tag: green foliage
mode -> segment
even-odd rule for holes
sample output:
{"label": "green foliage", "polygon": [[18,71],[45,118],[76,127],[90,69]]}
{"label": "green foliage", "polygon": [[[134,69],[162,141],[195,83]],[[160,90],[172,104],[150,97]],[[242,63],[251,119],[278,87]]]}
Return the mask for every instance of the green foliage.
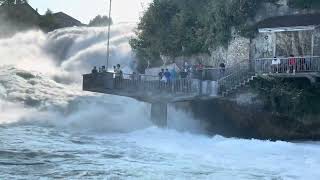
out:
{"label": "green foliage", "polygon": [[265,103],[265,108],[275,113],[287,114],[293,118],[303,117],[311,114],[316,115],[320,114],[319,106],[320,108],[320,92],[319,88],[315,88],[307,79],[302,79],[298,80],[296,79],[288,80],[276,78],[274,79],[266,79],[260,78],[251,85],[251,88],[259,94],[259,98]]}
{"label": "green foliage", "polygon": [[103,16],[99,15],[97,16],[89,22],[89,26],[95,27],[104,26],[108,26],[110,22],[111,25],[113,23],[111,18],[110,20],[108,16]]}
{"label": "green foliage", "polygon": [[14,5],[15,4],[15,0],[1,0],[0,3],[0,4],[9,5]]}
{"label": "green foliage", "polygon": [[21,4],[28,3],[28,1],[26,0],[0,0],[0,5],[5,4],[3,5],[8,5]]}
{"label": "green foliage", "polygon": [[179,38],[175,37],[180,35],[173,31],[180,27],[172,25],[174,17],[179,11],[177,5],[168,0],[155,0],[150,6],[148,10],[144,15],[138,25],[137,34],[137,38],[131,39],[130,44],[135,52],[139,60],[138,66],[138,70],[143,71],[144,67],[145,69],[149,63],[152,65],[160,65],[161,61],[159,61],[160,57],[160,54],[167,55],[179,52],[182,47],[177,45],[181,42]]}
{"label": "green foliage", "polygon": [[51,31],[55,29],[58,25],[55,21],[52,11],[49,9],[48,8],[44,16],[41,17],[40,20],[39,26],[45,31]]}
{"label": "green foliage", "polygon": [[289,0],[289,6],[297,8],[307,8],[305,9],[319,8],[320,6],[320,1],[318,0]]}
{"label": "green foliage", "polygon": [[231,35],[232,28],[243,35],[248,35],[249,29],[246,23],[249,18],[254,16],[259,5],[263,2],[274,2],[277,0],[188,0],[154,0],[151,4],[149,8],[141,19],[136,32],[137,37],[131,40],[130,43],[139,60],[139,70],[142,72],[149,62],[152,67],[161,64],[160,55],[171,57],[186,56],[202,53],[209,53],[209,49],[213,49],[222,45],[227,46],[232,36]]}

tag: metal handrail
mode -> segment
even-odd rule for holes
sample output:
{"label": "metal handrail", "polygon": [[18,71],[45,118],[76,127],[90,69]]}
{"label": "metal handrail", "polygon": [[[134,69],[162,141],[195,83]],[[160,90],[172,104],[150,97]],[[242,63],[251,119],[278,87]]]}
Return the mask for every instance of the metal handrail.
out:
{"label": "metal handrail", "polygon": [[274,58],[266,58],[256,59],[255,62],[255,69],[256,73],[297,73],[316,72],[320,72],[320,56],[303,56],[301,57],[284,57],[276,58],[280,60],[280,61],[273,63]]}
{"label": "metal handrail", "polygon": [[[101,72],[103,73],[88,74],[84,75],[84,84],[83,88],[86,90],[93,90],[97,91],[98,90],[103,91],[108,90],[115,91],[119,91],[119,93],[123,93],[127,92],[134,93],[148,93],[159,94],[163,93],[175,95],[184,95],[182,96],[191,95],[198,95],[200,91],[200,82],[201,81],[187,78],[183,79],[175,79],[167,81],[161,81],[158,76],[145,75],[141,75],[149,78],[131,78],[134,74],[130,74],[124,73],[123,76],[118,76],[118,74],[113,72]],[[154,79],[147,79],[152,77]]]}
{"label": "metal handrail", "polygon": [[250,71],[250,63],[247,59],[246,61],[242,61],[233,66],[234,68],[233,72],[230,74],[218,80],[219,88],[219,93],[222,94],[227,91],[242,83],[252,76],[252,74]]}
{"label": "metal handrail", "polygon": [[[296,56],[292,57],[277,57],[275,58],[283,59],[288,59],[295,58],[299,59],[306,58],[320,58],[320,56]],[[259,58],[255,60],[273,60],[274,58],[274,57],[270,58]]]}

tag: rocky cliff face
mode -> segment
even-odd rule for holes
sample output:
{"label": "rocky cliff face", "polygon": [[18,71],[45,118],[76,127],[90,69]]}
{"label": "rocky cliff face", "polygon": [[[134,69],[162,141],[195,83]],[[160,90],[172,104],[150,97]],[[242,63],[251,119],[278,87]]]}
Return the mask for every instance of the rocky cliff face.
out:
{"label": "rocky cliff face", "polygon": [[[196,101],[191,103],[191,107],[196,117],[206,122],[208,132],[212,134],[220,134],[229,137],[251,138],[277,140],[300,140],[304,139],[315,140],[320,140],[320,121],[310,121],[292,118],[282,114],[273,113],[264,109],[262,106],[258,106],[254,104],[240,104],[235,101],[233,101],[226,99],[218,99],[213,101]],[[320,116],[310,116],[309,118],[319,119]]]}
{"label": "rocky cliff face", "polygon": [[291,80],[285,79],[281,80],[257,79],[248,86],[244,88],[227,98],[220,98],[208,100],[199,100],[177,105],[194,114],[195,119],[200,119],[207,128],[209,134],[217,134],[229,137],[252,138],[278,140],[320,140],[320,110],[317,108],[320,107],[320,93],[319,86],[315,84],[310,84],[307,79]]}

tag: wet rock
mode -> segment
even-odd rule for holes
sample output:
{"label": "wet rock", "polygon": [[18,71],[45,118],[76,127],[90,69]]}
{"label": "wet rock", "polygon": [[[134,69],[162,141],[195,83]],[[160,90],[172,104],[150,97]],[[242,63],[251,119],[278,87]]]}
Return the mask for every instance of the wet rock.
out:
{"label": "wet rock", "polygon": [[21,72],[16,72],[16,75],[23,78],[27,80],[35,78],[36,76],[31,73],[27,72],[19,71]]}

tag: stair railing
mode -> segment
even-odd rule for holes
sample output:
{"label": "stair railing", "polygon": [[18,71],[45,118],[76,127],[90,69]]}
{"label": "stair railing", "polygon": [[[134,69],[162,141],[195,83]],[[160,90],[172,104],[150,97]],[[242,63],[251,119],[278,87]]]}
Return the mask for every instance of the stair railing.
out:
{"label": "stair railing", "polygon": [[218,92],[222,95],[227,92],[230,91],[238,85],[239,85],[250,78],[254,74],[251,70],[250,72],[250,61],[248,60],[244,60],[246,61],[243,61],[234,65],[233,68],[233,72],[230,74],[218,80],[219,88]]}

